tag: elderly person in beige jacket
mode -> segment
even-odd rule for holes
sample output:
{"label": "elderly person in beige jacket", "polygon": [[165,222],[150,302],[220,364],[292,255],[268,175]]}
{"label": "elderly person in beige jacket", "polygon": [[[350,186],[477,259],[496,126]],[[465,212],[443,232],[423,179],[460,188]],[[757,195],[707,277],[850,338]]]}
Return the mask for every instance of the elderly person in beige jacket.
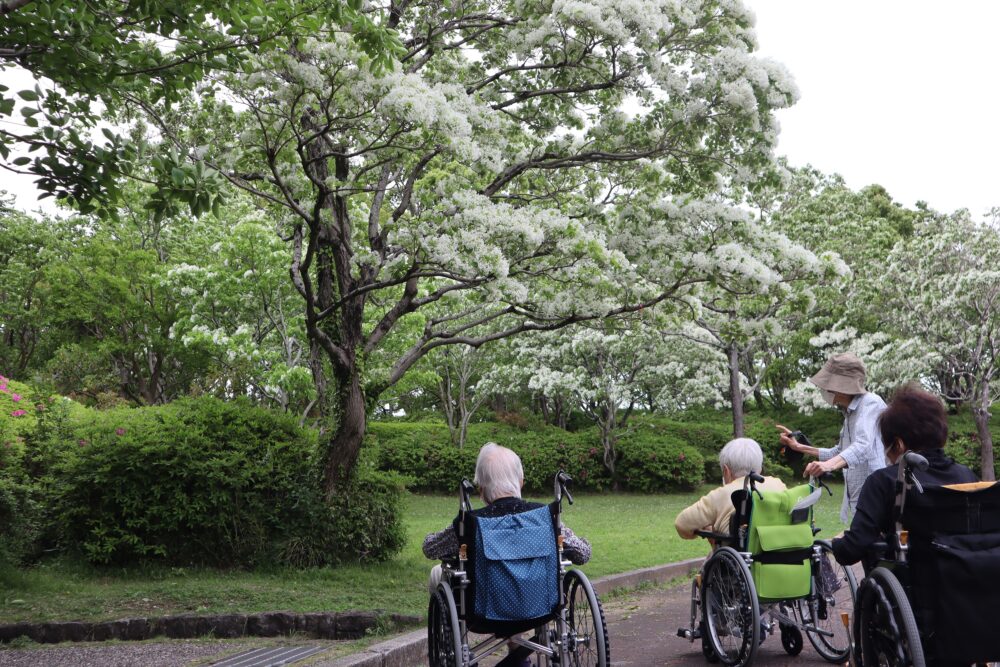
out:
{"label": "elderly person in beige jacket", "polygon": [[[675,520],[675,527],[679,535],[685,539],[694,539],[696,530],[707,530],[719,533],[730,534],[729,523],[735,509],[731,499],[732,493],[743,487],[745,477],[752,472],[761,474],[763,465],[763,454],[760,446],[755,440],[748,438],[737,438],[727,443],[720,452],[719,459],[722,472],[723,486],[713,490],[679,513]],[[779,479],[772,477],[764,477],[764,481],[756,484],[757,489],[771,491],[781,491],[786,489],[785,484]]]}

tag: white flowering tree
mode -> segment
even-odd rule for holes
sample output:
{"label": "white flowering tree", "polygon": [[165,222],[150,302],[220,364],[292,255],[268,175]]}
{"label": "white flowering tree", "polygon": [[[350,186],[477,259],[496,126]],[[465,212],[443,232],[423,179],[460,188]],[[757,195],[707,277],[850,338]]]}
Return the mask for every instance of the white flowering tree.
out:
{"label": "white flowering tree", "polygon": [[993,442],[989,428],[990,408],[998,398],[997,383],[1000,378],[1000,230],[995,219],[988,224],[977,223],[963,210],[949,216],[931,216],[917,225],[913,238],[896,246],[890,257],[884,280],[883,320],[887,329],[897,332],[901,339],[912,339],[912,345],[932,364],[924,376],[948,401],[967,403],[973,414],[981,446],[982,478],[994,480]]}
{"label": "white flowering tree", "polygon": [[714,365],[705,358],[716,356],[709,350],[682,339],[664,338],[651,318],[641,317],[522,337],[512,344],[512,357],[508,364],[496,370],[492,379],[494,386],[510,391],[522,391],[554,401],[560,400],[586,415],[600,429],[604,464],[613,477],[617,458],[616,445],[621,431],[637,408],[644,407],[672,411],[699,405],[717,405],[722,403],[719,359]]}
{"label": "white flowering tree", "polygon": [[484,379],[492,365],[493,358],[486,347],[473,347],[466,345],[453,345],[440,348],[430,361],[437,373],[437,386],[441,408],[448,426],[452,442],[462,449],[466,441],[468,426],[475,414],[490,396],[491,387],[488,377]]}
{"label": "white flowering tree", "polygon": [[[211,122],[192,123],[183,112],[166,112],[138,98],[168,141],[249,192],[279,221],[292,250],[291,277],[305,304],[305,331],[325,355],[329,375],[314,378],[328,414],[336,419],[324,466],[329,491],[355,466],[371,404],[434,348],[459,344],[478,346],[496,339],[634,311],[669,298],[688,283],[704,279],[710,261],[688,262],[726,244],[661,211],[650,214],[661,224],[657,248],[635,247],[629,237],[655,191],[660,196],[717,188],[719,173],[746,183],[769,169],[777,130],[771,111],[789,105],[797,94],[783,67],[754,57],[753,16],[736,1],[661,0],[639,3],[549,0],[478,3],[433,1],[371,4],[399,34],[406,52],[380,74],[367,67],[367,57],[347,34],[300,41],[293,50],[247,61],[241,74],[216,80],[214,100],[201,105]],[[392,359],[379,358],[390,338],[411,331],[402,352]]]}
{"label": "white flowering tree", "polygon": [[202,390],[229,396],[242,395],[306,417],[315,404],[315,392],[310,371],[311,355],[298,296],[288,278],[289,248],[274,234],[274,225],[260,210],[239,199],[229,205],[209,241],[207,250],[196,263],[181,262],[170,267],[164,279],[189,307],[190,314],[172,325],[170,336],[188,347],[207,351],[213,358],[213,372],[200,380]]}
{"label": "white flowering tree", "polygon": [[835,253],[825,252],[818,255],[751,217],[744,211],[717,201],[705,220],[725,223],[726,243],[699,261],[709,262],[713,279],[693,288],[687,301],[691,314],[691,320],[701,331],[696,331],[687,323],[664,333],[716,348],[724,359],[735,437],[742,437],[744,429],[744,402],[759,386],[765,372],[766,355],[754,356],[756,349],[782,341],[788,332],[808,319],[814,306],[814,291],[817,287],[834,285],[851,271]]}

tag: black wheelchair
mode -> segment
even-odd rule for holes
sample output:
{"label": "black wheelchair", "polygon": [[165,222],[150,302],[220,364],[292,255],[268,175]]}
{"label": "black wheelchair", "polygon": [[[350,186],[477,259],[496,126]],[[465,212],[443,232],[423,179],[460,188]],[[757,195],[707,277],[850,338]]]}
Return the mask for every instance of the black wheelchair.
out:
{"label": "black wheelchair", "polygon": [[865,562],[867,575],[860,585],[853,621],[854,661],[857,666],[903,666],[922,667],[926,664],[975,664],[1000,660],[1000,634],[992,607],[1000,598],[1000,484],[992,482],[922,487],[913,471],[927,469],[928,461],[916,452],[906,452],[901,459],[896,483],[895,532],[874,548],[875,557]]}
{"label": "black wheelchair", "polygon": [[[610,663],[610,649],[603,611],[598,597],[586,575],[578,569],[566,569],[571,563],[563,559],[563,541],[561,533],[561,512],[563,495],[571,505],[574,500],[565,485],[572,479],[561,470],[555,477],[555,500],[543,508],[547,516],[545,540],[537,541],[538,532],[531,533],[533,546],[523,553],[510,546],[518,543],[518,530],[509,530],[492,546],[482,537],[487,523],[472,513],[470,497],[475,488],[465,479],[460,486],[460,513],[456,525],[460,545],[459,558],[442,562],[442,579],[430,599],[428,614],[428,654],[431,667],[471,667],[508,644],[524,647],[537,654],[539,667],[554,665],[570,667],[607,667]],[[523,568],[517,582],[507,581],[512,586],[500,586],[492,581],[478,582],[477,569],[505,554],[517,558],[526,554],[544,565]],[[509,597],[507,608],[515,610],[513,614],[498,614],[485,599],[497,595]],[[543,598],[541,614],[530,612],[526,618],[522,610],[539,609],[536,599],[525,604],[525,598]],[[531,633],[530,639],[519,635]]]}
{"label": "black wheelchair", "polygon": [[758,491],[754,485],[764,479],[753,472],[745,478],[743,488],[731,494],[735,510],[728,534],[697,530],[697,535],[712,540],[717,546],[692,584],[690,627],[678,629],[678,635],[691,641],[701,640],[702,653],[708,661],[743,667],[751,663],[766,635],[780,632],[782,646],[788,655],[798,655],[803,647],[803,631],[818,653],[830,663],[844,663],[850,655],[851,645],[846,615],[853,609],[858,584],[852,570],[836,563],[829,542],[817,539],[812,509],[824,490],[833,495],[822,481],[812,477],[809,484],[779,492]]}

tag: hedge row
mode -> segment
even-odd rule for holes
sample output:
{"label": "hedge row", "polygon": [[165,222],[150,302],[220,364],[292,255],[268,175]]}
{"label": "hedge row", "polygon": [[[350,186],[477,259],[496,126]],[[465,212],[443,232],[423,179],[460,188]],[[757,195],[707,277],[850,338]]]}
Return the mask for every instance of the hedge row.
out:
{"label": "hedge row", "polygon": [[315,565],[342,561],[383,559],[399,551],[405,538],[401,522],[401,482],[397,477],[361,467],[356,476],[331,502],[324,499],[319,479],[318,450],[315,432],[299,428],[294,419],[237,401],[229,402],[205,397],[177,401],[165,406],[103,411],[85,410],[72,417],[59,401],[35,413],[32,433],[4,437],[0,474],[0,546],[10,559],[25,560],[44,548],[79,552],[90,562],[105,564],[146,561],[252,567],[264,563]]}
{"label": "hedge row", "polygon": [[472,477],[479,448],[483,443],[491,441],[511,448],[519,454],[524,468],[526,489],[532,493],[549,493],[555,472],[561,469],[574,476],[574,488],[602,490],[617,486],[622,489],[643,492],[662,492],[693,489],[703,481],[706,467],[705,456],[698,448],[674,437],[664,437],[657,428],[630,428],[619,438],[615,480],[611,477],[603,461],[603,450],[597,430],[590,429],[573,433],[549,426],[531,430],[524,430],[498,423],[483,423],[470,425],[467,445],[462,450],[450,443],[447,427],[440,423],[400,422],[376,422],[369,425],[366,454],[380,470],[397,471],[406,477],[411,488],[423,491],[448,492],[456,490],[461,479]]}

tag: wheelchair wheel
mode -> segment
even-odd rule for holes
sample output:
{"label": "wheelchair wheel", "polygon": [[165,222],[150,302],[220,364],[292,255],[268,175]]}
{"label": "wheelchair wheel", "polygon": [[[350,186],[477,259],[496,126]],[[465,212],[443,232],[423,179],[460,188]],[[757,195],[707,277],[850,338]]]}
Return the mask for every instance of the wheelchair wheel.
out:
{"label": "wheelchair wheel", "polygon": [[705,567],[702,601],[704,627],[717,656],[726,665],[747,665],[752,661],[757,651],[760,635],[760,614],[756,593],[748,567],[739,553],[729,547],[722,547],[713,554]]}
{"label": "wheelchair wheel", "polygon": [[792,656],[796,656],[800,654],[803,648],[804,643],[801,631],[796,626],[784,624],[780,624],[780,636],[782,646],[788,655]]}
{"label": "wheelchair wheel", "polygon": [[562,582],[566,593],[566,613],[568,638],[567,653],[567,667],[607,667],[610,663],[610,648],[603,610],[594,589],[584,573],[578,570],[568,570]]}
{"label": "wheelchair wheel", "polygon": [[841,612],[853,613],[857,596],[857,580],[852,570],[836,562],[830,542],[817,540],[816,544],[821,548],[820,556],[823,561],[812,576],[812,591],[809,597],[796,602],[797,612],[811,644],[824,659],[831,663],[842,664],[848,659],[851,647],[849,634],[840,617]]}
{"label": "wheelchair wheel", "polygon": [[877,567],[862,583],[858,592],[858,601],[854,621],[856,652],[856,662],[858,666],[883,667],[924,667],[925,663],[920,636],[910,604],[901,585],[895,576],[887,568]]}
{"label": "wheelchair wheel", "polygon": [[701,649],[704,657],[708,663],[714,664],[719,662],[719,658],[712,646],[712,642],[705,627],[703,622],[699,626],[701,633]]}
{"label": "wheelchair wheel", "polygon": [[431,597],[428,610],[428,654],[430,667],[463,667],[462,655],[461,632],[454,597],[450,587],[442,583]]}

